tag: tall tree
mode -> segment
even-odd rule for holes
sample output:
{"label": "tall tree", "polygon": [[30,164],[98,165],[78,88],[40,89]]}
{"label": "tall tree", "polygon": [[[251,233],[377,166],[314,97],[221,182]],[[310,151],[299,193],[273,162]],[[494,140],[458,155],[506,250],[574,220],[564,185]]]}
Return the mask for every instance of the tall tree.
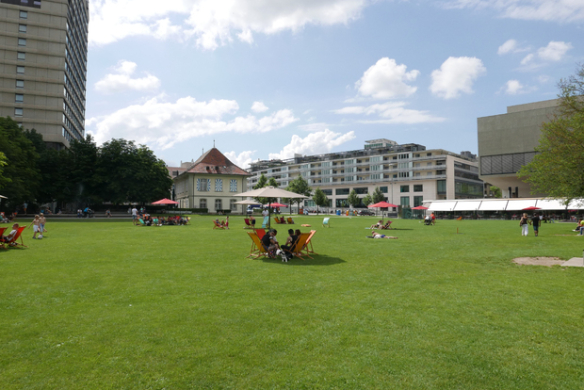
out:
{"label": "tall tree", "polygon": [[368,205],[373,203],[372,198],[370,194],[367,194],[362,200],[363,205],[368,206]]}
{"label": "tall tree", "polygon": [[[294,180],[292,180],[286,188],[286,190],[292,192],[309,197],[311,196],[312,190],[309,185],[307,181],[301,176],[297,176]],[[303,198],[295,198],[291,199],[286,199],[283,201],[287,202],[291,201],[293,203],[297,203],[298,207],[304,200]]]}
{"label": "tall tree", "polygon": [[87,135],[85,139],[72,141],[65,160],[69,159],[70,169],[67,187],[63,191],[64,195],[70,200],[74,200],[81,203],[88,204],[101,201],[99,194],[100,190],[100,184],[96,175],[98,167],[98,148],[91,135]]}
{"label": "tall tree", "polygon": [[[266,187],[268,185],[268,181],[264,174],[262,173],[258,179],[258,181],[254,187],[253,185],[253,189],[258,189]],[[258,197],[254,198],[258,203],[265,204],[269,202],[269,198]]]}
{"label": "tall tree", "polygon": [[359,204],[361,203],[361,201],[356,192],[353,188],[348,196],[347,201],[353,208]]}
{"label": "tall tree", "polygon": [[379,202],[384,201],[385,197],[383,193],[381,191],[379,187],[376,187],[372,195],[372,200],[374,204]]}
{"label": "tall tree", "polygon": [[6,185],[11,180],[8,178],[4,177],[3,173],[4,169],[5,166],[8,165],[6,155],[2,152],[0,152],[0,189],[2,189],[4,185]]}
{"label": "tall tree", "polygon": [[3,195],[9,197],[8,204],[12,207],[18,206],[26,201],[31,202],[35,200],[36,195],[40,182],[40,175],[37,167],[37,163],[39,156],[33,144],[27,137],[24,131],[19,127],[17,123],[10,118],[0,118],[0,151],[5,155],[8,165],[4,166],[3,175],[5,179],[3,191]]}
{"label": "tall tree", "polygon": [[329,205],[329,200],[328,198],[320,188],[317,188],[312,198],[316,205],[320,207],[328,207]]}
{"label": "tall tree", "polygon": [[533,193],[543,193],[553,198],[565,200],[566,205],[572,199],[584,197],[584,172],[582,168],[584,164],[584,65],[582,65],[575,75],[560,81],[560,103],[558,112],[549,122],[542,124],[542,132],[534,159],[518,172],[518,176],[531,185]]}

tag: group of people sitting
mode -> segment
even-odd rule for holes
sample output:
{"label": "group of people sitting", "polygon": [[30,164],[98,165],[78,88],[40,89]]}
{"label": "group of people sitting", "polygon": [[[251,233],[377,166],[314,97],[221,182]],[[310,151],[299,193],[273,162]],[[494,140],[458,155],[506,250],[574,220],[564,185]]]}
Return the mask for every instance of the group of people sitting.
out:
{"label": "group of people sitting", "polygon": [[378,222],[372,225],[371,225],[370,229],[378,229],[387,230],[391,229],[390,225],[392,224],[392,220],[388,220],[384,225],[383,220],[379,220]]}
{"label": "group of people sitting", "polygon": [[8,217],[4,212],[0,212],[0,223],[8,223],[13,221],[16,217],[17,213],[13,212]]}
{"label": "group of people sitting", "polygon": [[153,217],[148,214],[143,214],[140,219],[142,223],[146,226],[159,226],[168,225],[172,226],[177,225],[186,225],[190,221],[190,217],[175,216],[171,216],[166,218],[158,216],[157,217]]}
{"label": "group of people sitting", "polygon": [[300,230],[298,229],[295,231],[292,229],[287,230],[289,235],[286,240],[285,244],[280,245],[276,237],[278,232],[274,229],[270,229],[261,239],[262,244],[267,252],[270,258],[276,258],[276,256],[281,256],[283,262],[287,262],[294,257],[292,250],[295,246],[301,234]]}
{"label": "group of people sitting", "polygon": [[[216,227],[217,227],[225,229],[229,229],[229,217],[227,214],[226,219],[227,220],[221,221],[219,221],[218,217],[214,222]],[[254,222],[255,224],[255,219]]]}

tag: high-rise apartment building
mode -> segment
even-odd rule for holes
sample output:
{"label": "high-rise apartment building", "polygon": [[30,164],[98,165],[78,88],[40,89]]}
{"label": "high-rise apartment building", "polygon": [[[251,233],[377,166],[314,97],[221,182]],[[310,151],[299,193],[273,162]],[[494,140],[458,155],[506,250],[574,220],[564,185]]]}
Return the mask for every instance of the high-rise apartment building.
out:
{"label": "high-rise apartment building", "polygon": [[37,130],[48,144],[57,148],[68,147],[71,140],[84,138],[85,134],[84,126],[85,118],[88,24],[89,20],[88,0],[0,0],[0,116],[10,116],[24,128]]}
{"label": "high-rise apartment building", "polygon": [[[284,188],[298,176],[302,176],[313,189],[320,188],[327,196],[331,202],[330,207],[348,207],[347,197],[353,189],[361,199],[372,192],[378,187],[388,202],[406,207],[418,206],[429,200],[446,199],[470,199],[483,197],[483,183],[478,176],[478,163],[475,156],[467,152],[465,156],[440,149],[426,150],[425,146],[417,144],[407,144],[399,145],[393,141],[385,139],[367,141],[364,149],[320,155],[306,156],[299,155],[289,160],[254,161],[249,169],[252,175],[248,180],[248,189],[254,186],[262,174],[267,178],[273,177],[280,187]],[[315,207],[313,200],[305,200],[304,205],[308,207]]]}

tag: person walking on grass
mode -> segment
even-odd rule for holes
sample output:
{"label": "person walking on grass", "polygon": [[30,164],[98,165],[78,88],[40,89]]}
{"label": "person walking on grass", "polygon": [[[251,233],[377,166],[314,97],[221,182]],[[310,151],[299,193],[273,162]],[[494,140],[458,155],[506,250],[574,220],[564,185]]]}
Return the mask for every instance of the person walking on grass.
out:
{"label": "person walking on grass", "polygon": [[33,222],[29,226],[29,228],[32,224],[34,233],[32,238],[34,239],[38,239],[36,238],[38,232],[40,234],[39,238],[42,238],[42,232],[40,232],[41,227],[40,226],[40,219],[39,215],[35,215]]}
{"label": "person walking on grass", "polygon": [[40,234],[39,238],[43,239],[43,233],[47,231],[45,228],[46,220],[46,219],[43,213],[41,213],[40,216],[39,220],[40,222]]}
{"label": "person walking on grass", "polygon": [[535,236],[536,237],[538,237],[538,232],[540,224],[540,220],[541,221],[537,213],[534,213],[534,217],[532,219],[532,223]]}
{"label": "person walking on grass", "polygon": [[528,230],[529,222],[528,215],[525,213],[524,213],[520,220],[519,225],[522,229],[522,236],[528,236]]}

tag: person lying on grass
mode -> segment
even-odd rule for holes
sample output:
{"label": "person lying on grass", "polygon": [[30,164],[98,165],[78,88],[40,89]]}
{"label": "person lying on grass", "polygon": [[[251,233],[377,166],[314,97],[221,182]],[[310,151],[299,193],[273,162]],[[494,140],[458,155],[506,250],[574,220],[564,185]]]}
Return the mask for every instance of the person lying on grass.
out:
{"label": "person lying on grass", "polygon": [[368,236],[368,238],[379,239],[396,239],[399,237],[391,236],[387,236],[383,234],[378,233],[374,231],[372,231],[372,235],[370,236]]}

